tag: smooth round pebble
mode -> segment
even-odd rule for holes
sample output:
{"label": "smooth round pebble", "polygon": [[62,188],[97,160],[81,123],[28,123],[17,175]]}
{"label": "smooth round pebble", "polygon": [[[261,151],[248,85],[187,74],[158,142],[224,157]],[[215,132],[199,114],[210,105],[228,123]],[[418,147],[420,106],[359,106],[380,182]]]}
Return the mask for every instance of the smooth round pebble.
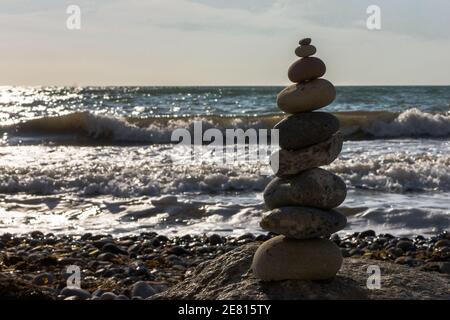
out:
{"label": "smooth round pebble", "polygon": [[291,85],[280,92],[277,97],[277,103],[279,108],[286,113],[293,114],[301,113],[313,111],[327,106],[335,100],[336,96],[336,89],[332,83],[325,79],[316,79],[308,82]]}
{"label": "smooth round pebble", "polygon": [[107,292],[103,293],[100,297],[100,300],[115,300],[117,297],[117,295],[111,292]]}
{"label": "smooth round pebble", "polygon": [[50,273],[43,273],[35,276],[32,281],[33,284],[36,285],[40,286],[49,285],[53,284],[54,280],[54,276]]}
{"label": "smooth round pebble", "polygon": [[133,298],[136,297],[140,297],[144,299],[145,299],[151,296],[156,293],[156,292],[153,287],[144,281],[139,281],[134,284],[131,290],[131,294]]}
{"label": "smooth round pebble", "polygon": [[87,291],[83,289],[76,287],[66,287],[61,290],[60,295],[67,297],[75,296],[82,299],[86,299],[91,298],[91,294]]}
{"label": "smooth round pebble", "polygon": [[307,57],[300,59],[293,63],[289,68],[288,72],[288,76],[289,80],[295,83],[300,83],[307,80],[313,80],[322,77],[326,72],[326,67],[323,61],[316,57]]}

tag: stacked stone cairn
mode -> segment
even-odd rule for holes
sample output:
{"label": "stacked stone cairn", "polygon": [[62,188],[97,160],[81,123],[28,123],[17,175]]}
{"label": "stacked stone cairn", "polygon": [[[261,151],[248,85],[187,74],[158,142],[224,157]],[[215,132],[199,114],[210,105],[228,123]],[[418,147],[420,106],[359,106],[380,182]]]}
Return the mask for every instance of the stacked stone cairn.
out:
{"label": "stacked stone cairn", "polygon": [[255,276],[265,281],[292,280],[324,280],[333,279],[341,267],[343,259],[339,248],[329,239],[330,235],[344,228],[347,222],[346,216],[332,209],[339,206],[345,199],[347,191],[344,181],[332,173],[320,168],[333,162],[342,150],[343,137],[339,130],[339,120],[331,114],[323,112],[312,112],[333,103],[337,92],[331,82],[321,78],[327,70],[323,61],[316,57],[311,57],[316,53],[316,49],[311,43],[311,38],[300,40],[300,45],[295,52],[300,59],[291,65],[288,72],[288,77],[294,84],[284,89],[277,97],[277,103],[280,109],[289,115],[274,127],[279,130],[279,140],[280,150],[271,155],[271,165],[277,175],[268,185],[264,192],[265,205],[270,211],[263,218],[260,225],[263,229],[279,235],[260,245],[254,257],[252,267]]}

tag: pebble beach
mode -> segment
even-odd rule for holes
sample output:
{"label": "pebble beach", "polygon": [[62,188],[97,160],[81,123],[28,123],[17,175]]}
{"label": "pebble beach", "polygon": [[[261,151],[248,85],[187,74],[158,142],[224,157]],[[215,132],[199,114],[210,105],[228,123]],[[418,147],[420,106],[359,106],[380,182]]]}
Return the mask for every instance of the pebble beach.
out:
{"label": "pebble beach", "polygon": [[[266,241],[276,235],[271,233],[263,235],[245,234],[238,237],[215,235],[187,235],[180,237],[168,237],[152,232],[120,237],[104,234],[63,235],[45,234],[37,230],[28,234],[18,235],[5,233],[0,236],[0,299],[90,300],[130,300],[152,299],[153,295],[163,292],[188,277],[198,265],[248,243]],[[344,258],[368,258],[376,265],[377,260],[403,265],[429,272],[450,274],[450,233],[444,232],[432,237],[417,236],[409,238],[398,237],[388,234],[376,234],[373,229],[346,235],[332,235],[330,239],[339,246]],[[67,272],[69,266],[79,266],[81,273],[80,288],[67,286],[67,281],[71,274]]]}

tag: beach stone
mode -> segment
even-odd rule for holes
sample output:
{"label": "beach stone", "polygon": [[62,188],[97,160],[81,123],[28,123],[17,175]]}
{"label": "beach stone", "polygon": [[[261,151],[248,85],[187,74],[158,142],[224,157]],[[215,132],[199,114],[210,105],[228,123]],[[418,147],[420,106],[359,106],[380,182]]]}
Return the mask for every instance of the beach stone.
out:
{"label": "beach stone", "polygon": [[450,262],[440,262],[439,265],[439,272],[442,273],[446,274],[450,274]]}
{"label": "beach stone", "polygon": [[54,281],[54,276],[50,273],[43,273],[37,275],[33,278],[32,283],[39,286],[47,285],[51,285]]}
{"label": "beach stone", "polygon": [[288,76],[289,80],[295,83],[300,83],[307,80],[311,80],[319,78],[323,76],[326,72],[326,67],[324,63],[321,59],[314,57],[307,57],[300,59],[293,63],[289,68],[288,72]]}
{"label": "beach stone", "polygon": [[207,242],[210,244],[214,246],[215,245],[222,244],[224,241],[220,235],[216,234],[211,234],[209,237],[208,235]]}
{"label": "beach stone", "polygon": [[310,45],[312,41],[312,39],[310,38],[304,38],[300,40],[299,43],[301,45]]}
{"label": "beach stone", "polygon": [[131,295],[134,299],[134,297],[139,297],[145,299],[151,296],[156,293],[156,290],[151,286],[147,283],[143,281],[139,281],[135,283],[131,289]]}
{"label": "beach stone", "polygon": [[435,248],[446,247],[450,247],[450,240],[444,239],[442,240],[437,241],[434,245]]}
{"label": "beach stone", "polygon": [[396,247],[403,250],[405,252],[413,250],[415,247],[413,242],[411,241],[402,240],[397,243]]}
{"label": "beach stone", "polygon": [[124,255],[128,255],[128,252],[124,250],[116,245],[111,243],[106,243],[102,248],[102,252],[116,254]]}
{"label": "beach stone", "polygon": [[303,83],[300,83],[289,86],[280,92],[277,97],[277,103],[279,108],[286,113],[294,114],[312,111],[325,107],[332,103],[336,97],[336,89],[332,83],[325,79],[317,79]]}
{"label": "beach stone", "polygon": [[347,220],[345,216],[338,212],[333,210],[322,210],[314,208],[302,207],[283,207],[272,210],[269,214],[264,216],[260,224],[263,229],[272,232],[283,235],[287,237],[301,240],[322,237],[324,237],[341,230],[346,226]]}
{"label": "beach stone", "polygon": [[295,175],[303,171],[313,168],[328,165],[334,161],[339,155],[342,149],[343,143],[343,136],[339,131],[326,141],[309,147],[293,151],[282,149],[272,154],[270,158],[270,164],[275,174],[279,177],[283,177]]}
{"label": "beach stone", "polygon": [[305,206],[317,208],[328,209],[337,207],[345,200],[347,193],[346,185],[341,178],[328,171],[318,168],[304,171],[295,176],[283,178],[274,178],[266,187],[264,193],[264,201],[267,208],[271,209],[288,206]]}
{"label": "beach stone", "polygon": [[103,293],[100,297],[100,300],[115,300],[117,297],[117,295],[111,292],[107,292]]}
{"label": "beach stone", "polygon": [[278,236],[262,244],[257,250],[254,256],[252,264],[252,269],[256,277],[264,281],[299,280],[324,280],[334,278],[341,266],[343,259],[339,248],[332,242],[326,239],[297,240],[288,238],[283,236]]}
{"label": "beach stone", "polygon": [[365,230],[358,234],[358,238],[361,239],[363,239],[369,237],[375,237],[376,235],[376,234],[374,230]]}
{"label": "beach stone", "polygon": [[338,131],[340,126],[339,120],[333,114],[322,112],[309,112],[292,115],[282,120],[273,127],[279,130],[279,144],[281,148],[291,150],[296,150],[325,141]]}
{"label": "beach stone", "polygon": [[91,298],[91,294],[87,291],[77,287],[66,287],[61,290],[60,295],[67,297],[70,297],[75,296],[81,299],[86,299]]}
{"label": "beach stone", "polygon": [[315,46],[311,45],[303,45],[296,48],[295,53],[298,57],[306,57],[314,55],[316,52],[317,51]]}

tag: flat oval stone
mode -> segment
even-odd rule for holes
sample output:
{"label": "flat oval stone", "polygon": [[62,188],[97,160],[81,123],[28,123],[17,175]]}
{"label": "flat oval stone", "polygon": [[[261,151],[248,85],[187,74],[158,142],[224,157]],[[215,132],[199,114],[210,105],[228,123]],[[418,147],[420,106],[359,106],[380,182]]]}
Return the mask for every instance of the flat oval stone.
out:
{"label": "flat oval stone", "polygon": [[332,83],[324,79],[317,79],[303,83],[291,85],[279,93],[277,97],[277,104],[281,110],[287,113],[293,114],[307,112],[322,108],[332,103],[336,97],[336,89]]}
{"label": "flat oval stone", "polygon": [[305,170],[331,164],[336,159],[342,150],[343,142],[343,136],[339,131],[329,139],[324,142],[298,150],[293,151],[282,149],[272,154],[270,158],[270,164],[275,174],[280,177],[290,176],[295,175]]}
{"label": "flat oval stone", "polygon": [[321,59],[314,57],[306,57],[301,59],[300,59],[293,63],[290,67],[288,71],[288,77],[292,82],[299,83],[303,82],[303,81],[316,79],[322,77],[326,71],[326,67],[324,63]]}
{"label": "flat oval stone", "polygon": [[283,235],[290,238],[301,239],[310,239],[328,236],[345,228],[347,221],[346,217],[337,211],[331,210],[324,210],[306,207],[295,207],[283,207],[272,210],[269,214],[265,215],[260,224],[263,229],[272,232]]}
{"label": "flat oval stone", "polygon": [[347,189],[343,180],[335,174],[319,168],[316,168],[304,171],[297,175],[285,178],[275,178],[268,184],[264,191],[264,201],[267,208],[271,209],[289,206],[305,206],[317,208],[329,209],[338,207],[345,199],[347,194]]}
{"label": "flat oval stone", "polygon": [[332,242],[326,239],[318,239],[302,240],[290,239],[283,236],[277,236],[262,244],[257,250],[253,258],[252,267],[253,272],[256,277],[264,281],[299,280],[325,280],[334,278],[341,266],[343,260],[340,249]]}
{"label": "flat oval stone", "polygon": [[311,45],[303,45],[296,48],[295,53],[298,57],[306,57],[314,55],[316,52],[317,51],[315,46]]}
{"label": "flat oval stone", "polygon": [[340,124],[338,119],[330,113],[320,112],[311,112],[309,113],[303,113],[289,116],[278,123],[274,128],[279,130],[279,144],[281,148],[291,150],[299,149],[322,142],[328,139],[339,130]]}

